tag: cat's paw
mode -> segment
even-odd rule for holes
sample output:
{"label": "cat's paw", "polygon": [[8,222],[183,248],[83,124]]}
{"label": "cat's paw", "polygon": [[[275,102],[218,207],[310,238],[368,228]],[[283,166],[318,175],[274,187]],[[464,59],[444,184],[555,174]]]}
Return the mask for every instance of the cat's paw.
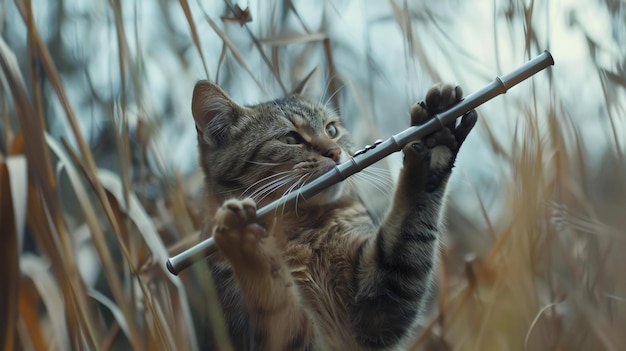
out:
{"label": "cat's paw", "polygon": [[425,100],[414,105],[411,111],[411,125],[419,125],[424,123],[437,113],[445,110],[449,108],[462,100],[463,96],[462,88],[449,84],[438,83],[431,87],[427,92]]}
{"label": "cat's paw", "polygon": [[260,254],[259,249],[259,242],[268,235],[265,228],[258,223],[256,215],[256,203],[251,199],[239,200],[231,199],[226,201],[218,210],[215,217],[215,224],[213,230],[213,237],[217,246],[222,254],[234,264],[239,263],[253,263],[258,260]]}
{"label": "cat's paw", "polygon": [[[477,113],[473,110],[463,116],[460,123],[452,122],[443,128],[428,135],[421,140],[410,144],[404,151],[406,157],[404,161],[415,166],[419,163],[427,164],[426,177],[424,184],[426,191],[435,191],[440,186],[450,173],[460,147],[477,121]],[[429,89],[425,100],[413,106],[411,110],[411,125],[420,125],[426,122],[436,114],[449,108],[462,100],[463,94],[460,87],[447,84],[438,84]]]}
{"label": "cat's paw", "polygon": [[[454,121],[448,124],[443,128],[423,138],[424,145],[430,149],[433,149],[434,154],[431,158],[431,168],[436,169],[440,169],[445,166],[451,167],[462,144],[465,140],[467,136],[476,123],[478,117],[474,109],[464,115],[458,124]],[[439,83],[430,88],[426,96],[425,100],[413,106],[411,110],[411,125],[420,125],[431,119],[434,115],[451,107],[461,101],[463,97],[462,89],[458,86]]]}

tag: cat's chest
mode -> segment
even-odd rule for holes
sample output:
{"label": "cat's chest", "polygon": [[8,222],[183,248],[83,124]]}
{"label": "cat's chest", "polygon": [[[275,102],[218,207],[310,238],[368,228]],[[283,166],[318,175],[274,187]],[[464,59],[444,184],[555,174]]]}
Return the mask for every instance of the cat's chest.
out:
{"label": "cat's chest", "polygon": [[283,252],[283,257],[294,279],[302,289],[311,289],[321,293],[321,290],[330,291],[344,288],[352,279],[359,242],[363,241],[358,232],[349,227],[343,226],[330,226],[320,230],[311,230],[301,233],[297,239],[289,241]]}
{"label": "cat's chest", "polygon": [[318,293],[335,291],[340,292],[348,288],[355,270],[356,258],[360,246],[367,238],[367,233],[371,233],[373,224],[362,207],[353,204],[345,207],[336,208],[310,220],[300,222],[293,226],[286,225],[282,228],[288,238],[287,243],[283,249],[283,257],[295,281],[305,290],[313,290]]}
{"label": "cat's chest", "polygon": [[[303,305],[312,315],[321,333],[341,345],[348,345],[351,340],[351,334],[348,329],[337,327],[350,325],[347,307],[352,299],[355,265],[351,234],[347,233],[345,238],[328,238],[328,241],[315,246],[302,243],[291,243],[284,252],[284,259],[298,288],[298,294]],[[334,349],[347,349],[343,347]]]}

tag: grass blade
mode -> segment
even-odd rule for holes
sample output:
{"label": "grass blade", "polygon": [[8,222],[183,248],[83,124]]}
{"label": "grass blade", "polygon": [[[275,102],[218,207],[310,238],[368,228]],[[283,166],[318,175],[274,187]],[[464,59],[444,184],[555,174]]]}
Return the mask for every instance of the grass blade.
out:
{"label": "grass blade", "polygon": [[21,254],[19,268],[23,275],[32,281],[51,321],[51,326],[54,332],[54,336],[49,345],[58,350],[69,350],[70,347],[65,309],[65,303],[64,295],[59,286],[50,273],[50,264],[44,261],[43,259],[32,254]]}
{"label": "grass blade", "polygon": [[222,40],[226,46],[231,52],[236,61],[241,65],[255,82],[259,88],[263,93],[267,95],[268,93],[264,86],[257,78],[245,61],[245,60],[235,45],[226,34],[211,18],[207,13],[203,11],[206,20],[214,31]]}
{"label": "grass blade", "polygon": [[197,31],[187,0],[179,0],[187,21],[189,25],[193,42],[199,54],[202,61],[205,72],[206,77],[208,80],[210,76],[209,73],[204,56],[200,43],[199,37]]}
{"label": "grass blade", "polygon": [[109,310],[115,319],[118,325],[124,333],[129,339],[133,336],[129,333],[128,325],[126,321],[125,317],[117,305],[107,297],[101,293],[95,290],[90,290],[89,295]]}
{"label": "grass blade", "polygon": [[[167,250],[157,232],[156,228],[148,215],[141,205],[134,193],[129,193],[129,199],[128,208],[121,207],[123,210],[133,222],[140,233],[144,241],[149,248],[152,256],[163,275],[176,287],[179,306],[182,313],[182,320],[178,323],[172,323],[170,318],[162,319],[163,323],[163,329],[169,329],[168,325],[171,324],[175,328],[179,325],[192,325],[191,314],[184,287],[179,278],[171,275],[168,271],[165,265],[169,255]],[[119,205],[123,204],[123,195],[124,191],[117,175],[106,170],[99,170],[98,176],[103,186],[116,200]],[[198,347],[195,342],[196,338],[193,328],[186,330],[179,330],[178,335],[183,335],[188,332],[188,340],[192,340],[192,349],[196,351]]]}
{"label": "grass blade", "polygon": [[15,211],[13,206],[16,201],[13,197],[21,195],[12,193],[12,184],[16,181],[11,182],[9,164],[0,164],[0,207],[3,209],[0,212],[0,221],[3,227],[3,245],[0,245],[0,265],[5,268],[0,271],[0,282],[3,286],[0,290],[0,325],[4,326],[0,332],[0,346],[5,350],[13,350],[16,345],[15,334],[18,311],[18,285],[19,281],[18,258],[18,235]]}
{"label": "grass blade", "polygon": [[[124,293],[122,287],[122,283],[114,269],[115,265],[108,247],[94,208],[91,202],[77,170],[67,154],[63,150],[57,141],[48,135],[46,135],[46,141],[51,149],[60,160],[61,165],[66,171],[84,214],[91,233],[91,237],[101,262],[102,267],[113,295],[118,305],[124,313],[129,324],[128,328],[131,336],[130,341],[136,349],[142,349],[142,337],[136,324],[136,320],[130,314],[129,302]],[[125,252],[128,260],[129,255],[124,247],[120,246],[123,252]]]}

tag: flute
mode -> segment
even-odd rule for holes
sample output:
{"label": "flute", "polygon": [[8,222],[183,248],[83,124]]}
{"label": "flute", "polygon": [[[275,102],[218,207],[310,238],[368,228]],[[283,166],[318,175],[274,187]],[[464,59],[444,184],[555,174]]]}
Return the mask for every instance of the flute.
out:
{"label": "flute", "polygon": [[[296,201],[305,201],[325,189],[343,180],[391,154],[401,150],[408,143],[436,131],[484,103],[499,95],[506,93],[509,89],[555,63],[551,55],[547,50],[540,55],[509,73],[498,77],[488,85],[468,96],[449,109],[435,115],[424,124],[410,127],[384,141],[378,140],[373,144],[358,151],[348,160],[336,166],[324,174],[305,185],[298,191],[276,200],[257,210],[257,218],[263,217],[280,206],[286,206]],[[175,275],[196,262],[206,257],[217,250],[213,238],[209,238],[167,260],[166,265],[169,271]]]}

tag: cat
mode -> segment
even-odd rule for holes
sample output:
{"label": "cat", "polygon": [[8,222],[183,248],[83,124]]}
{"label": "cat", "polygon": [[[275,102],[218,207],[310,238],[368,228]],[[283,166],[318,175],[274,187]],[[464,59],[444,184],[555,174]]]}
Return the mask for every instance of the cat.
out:
{"label": "cat", "polygon": [[[400,350],[409,342],[434,286],[446,186],[459,149],[478,119],[475,111],[466,114],[459,123],[453,123],[421,140],[416,140],[403,147],[404,160],[391,206],[381,224],[377,225],[361,202],[340,183],[295,206],[280,208],[263,218],[256,218],[256,209],[292,191],[352,156],[350,136],[340,119],[332,110],[303,96],[301,88],[281,99],[250,106],[239,106],[217,85],[209,81],[198,81],[193,91],[192,112],[198,133],[199,161],[205,174],[207,223],[204,230],[212,235],[219,250],[208,258],[229,333],[236,350]],[[463,93],[458,86],[438,84],[429,90],[424,101],[413,106],[410,112],[410,125],[422,124],[436,113],[460,101]]]}

